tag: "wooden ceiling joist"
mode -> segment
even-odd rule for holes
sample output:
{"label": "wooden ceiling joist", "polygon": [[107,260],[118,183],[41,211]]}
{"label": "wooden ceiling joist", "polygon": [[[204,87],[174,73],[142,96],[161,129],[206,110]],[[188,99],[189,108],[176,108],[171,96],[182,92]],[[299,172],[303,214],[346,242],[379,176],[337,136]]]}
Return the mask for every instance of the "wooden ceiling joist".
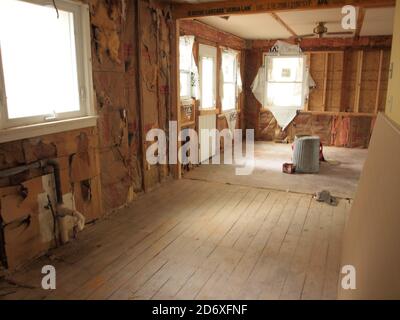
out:
{"label": "wooden ceiling joist", "polygon": [[359,37],[362,29],[363,23],[364,25],[365,14],[366,12],[364,7],[360,7],[359,10],[357,20],[357,25],[354,37]]}
{"label": "wooden ceiling joist", "polygon": [[286,24],[284,20],[281,19],[277,13],[273,12],[271,12],[271,16],[282,26],[294,37],[298,37],[298,35],[294,32],[292,28],[291,28]]}
{"label": "wooden ceiling joist", "polygon": [[225,16],[241,14],[269,13],[274,12],[302,10],[311,10],[335,8],[340,8],[346,5],[353,5],[357,7],[371,8],[388,7],[394,7],[396,3],[396,0],[311,0],[307,1],[291,0],[229,0],[227,1],[210,2],[193,4],[174,4],[172,8],[172,15],[174,19],[180,19],[200,17],[211,16]]}

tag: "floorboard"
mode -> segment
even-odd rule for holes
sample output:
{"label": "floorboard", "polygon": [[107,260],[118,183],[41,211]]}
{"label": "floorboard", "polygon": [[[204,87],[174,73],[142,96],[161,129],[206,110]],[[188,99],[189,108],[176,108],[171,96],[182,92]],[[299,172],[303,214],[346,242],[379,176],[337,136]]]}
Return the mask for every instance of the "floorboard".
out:
{"label": "floorboard", "polygon": [[[10,277],[18,283],[35,287],[27,288],[12,286],[0,281],[0,299],[335,299],[340,265],[341,239],[347,215],[351,204],[348,200],[340,200],[337,208],[318,203],[309,195],[262,189],[252,187],[182,179],[142,196],[130,206],[85,229],[76,240],[62,247],[52,250],[48,255],[33,262]],[[57,273],[57,289],[53,291],[41,290],[40,285],[42,276],[41,269],[44,264],[55,265]]]}

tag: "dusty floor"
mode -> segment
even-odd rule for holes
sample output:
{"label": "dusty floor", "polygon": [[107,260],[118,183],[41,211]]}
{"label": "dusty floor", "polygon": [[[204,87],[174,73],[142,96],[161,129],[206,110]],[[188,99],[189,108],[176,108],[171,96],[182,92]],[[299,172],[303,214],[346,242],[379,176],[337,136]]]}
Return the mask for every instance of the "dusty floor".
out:
{"label": "dusty floor", "polygon": [[[342,199],[336,208],[315,202],[311,196],[249,187],[182,179],[141,197],[130,206],[80,233],[77,240],[55,250],[10,277],[13,284],[0,281],[0,299],[335,299],[338,279],[342,234],[350,202]],[[55,266],[57,274],[57,289],[53,291],[41,290],[41,268],[48,264]]]}
{"label": "dusty floor", "polygon": [[278,144],[266,142],[256,142],[255,147],[255,168],[253,172],[250,176],[237,176],[235,173],[235,166],[229,165],[202,165],[185,174],[185,178],[191,179],[211,181],[257,187],[278,190],[310,194],[314,194],[319,191],[328,190],[335,196],[343,198],[354,198],[358,182],[368,151],[364,149],[353,149],[329,147],[324,147],[324,155],[327,161],[321,164],[320,174],[301,174],[289,175],[282,173],[282,164],[292,162],[292,152],[291,145],[285,144]]}

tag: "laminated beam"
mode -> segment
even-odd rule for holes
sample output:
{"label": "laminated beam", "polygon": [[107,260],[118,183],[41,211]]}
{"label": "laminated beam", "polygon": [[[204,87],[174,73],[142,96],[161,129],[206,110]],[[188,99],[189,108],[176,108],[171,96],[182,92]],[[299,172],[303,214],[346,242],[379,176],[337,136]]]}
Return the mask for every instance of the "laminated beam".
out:
{"label": "laminated beam", "polygon": [[173,19],[180,19],[210,16],[225,16],[241,14],[245,14],[266,13],[286,11],[323,9],[334,8],[340,8],[346,5],[353,5],[357,7],[369,8],[386,7],[394,7],[397,1],[393,0],[313,0],[306,1],[292,0],[252,0],[231,0],[229,1],[222,1],[191,4],[174,4],[172,8],[172,13]]}

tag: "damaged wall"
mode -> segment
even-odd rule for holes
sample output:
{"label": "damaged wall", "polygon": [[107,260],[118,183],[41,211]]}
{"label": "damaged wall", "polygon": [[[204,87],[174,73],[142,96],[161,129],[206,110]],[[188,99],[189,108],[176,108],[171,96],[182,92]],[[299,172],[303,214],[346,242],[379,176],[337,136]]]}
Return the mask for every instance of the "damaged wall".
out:
{"label": "damaged wall", "polygon": [[[325,145],[367,148],[377,112],[384,111],[386,95],[391,43],[391,37],[363,37],[356,40],[352,38],[344,39],[303,39],[300,45],[309,60],[310,71],[317,85],[316,89],[311,90],[310,97],[306,107],[283,132],[270,112],[264,109],[254,96],[250,87],[263,61],[263,54],[269,51],[275,41],[256,40],[251,43],[252,49],[246,50],[246,70],[244,86],[245,94],[245,108],[244,113],[246,128],[256,128],[256,139],[270,141],[292,141],[297,134],[318,134]],[[356,90],[358,73],[361,80],[359,84],[360,89]]]}
{"label": "damaged wall", "polygon": [[[168,175],[167,168],[157,169],[149,175],[147,168],[143,171],[144,163],[143,155],[146,145],[141,142],[149,127],[158,125],[164,129],[169,116],[170,101],[169,96],[169,14],[167,8],[158,6],[152,1],[81,0],[89,5],[92,30],[92,63],[95,100],[95,109],[98,116],[97,127],[59,133],[0,144],[0,171],[34,163],[39,160],[54,159],[60,164],[61,186],[63,195],[73,195],[76,210],[82,213],[89,223],[134,200],[136,194],[149,189]],[[42,209],[38,203],[24,211],[23,217],[16,215],[6,221],[4,218],[11,208],[6,195],[12,194],[18,201],[13,204],[16,208],[27,201],[19,194],[21,185],[28,184],[27,189],[34,198],[40,194],[43,186],[42,176],[50,173],[38,168],[0,179],[0,206],[2,233],[0,240],[0,258],[7,256],[9,267],[14,268],[54,246],[54,241],[43,241],[43,230],[40,226],[40,213]],[[24,221],[29,221],[29,228],[25,228]],[[28,187],[36,181],[37,188]],[[18,237],[10,234],[11,227]],[[10,252],[19,253],[14,256]]]}
{"label": "damaged wall", "polygon": [[[141,110],[141,121],[143,141],[142,150],[144,155],[148,146],[153,142],[146,142],[146,134],[152,129],[162,129],[168,136],[169,132],[169,121],[171,117],[170,74],[171,70],[170,65],[171,61],[170,50],[170,30],[171,18],[170,7],[158,5],[150,1],[138,1],[139,37],[139,70],[138,70],[140,90],[139,95]],[[146,191],[150,190],[167,178],[170,174],[168,165],[150,165],[144,162],[144,187]]]}
{"label": "damaged wall", "polygon": [[141,162],[141,136],[139,130],[140,116],[137,95],[137,81],[135,75],[137,71],[137,36],[135,32],[137,23],[136,18],[136,4],[129,1],[89,0],[90,7],[93,39],[92,45],[94,89],[96,94],[97,102],[99,141],[99,151],[102,194],[102,201],[105,213],[124,205],[128,202],[132,201],[134,193],[142,191]]}

